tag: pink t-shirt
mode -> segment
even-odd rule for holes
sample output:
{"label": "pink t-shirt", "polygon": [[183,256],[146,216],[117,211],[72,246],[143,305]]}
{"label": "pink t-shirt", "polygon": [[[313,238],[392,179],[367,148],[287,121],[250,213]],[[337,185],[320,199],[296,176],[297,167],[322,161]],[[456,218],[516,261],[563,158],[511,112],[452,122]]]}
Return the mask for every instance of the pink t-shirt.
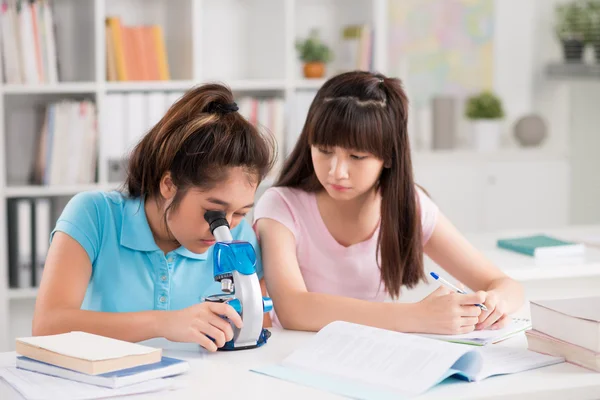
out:
{"label": "pink t-shirt", "polygon": [[[274,187],[267,190],[260,198],[255,208],[254,215],[254,222],[261,218],[268,218],[278,221],[290,230],[296,239],[296,257],[308,291],[323,293],[372,301],[382,301],[388,296],[380,277],[380,272],[376,258],[377,242],[379,226],[370,239],[347,247],[338,243],[330,233],[325,224],[318,209],[315,193],[309,193],[302,190],[282,187]],[[423,244],[430,238],[437,220],[438,208],[427,195],[417,188],[420,204],[423,239]]]}

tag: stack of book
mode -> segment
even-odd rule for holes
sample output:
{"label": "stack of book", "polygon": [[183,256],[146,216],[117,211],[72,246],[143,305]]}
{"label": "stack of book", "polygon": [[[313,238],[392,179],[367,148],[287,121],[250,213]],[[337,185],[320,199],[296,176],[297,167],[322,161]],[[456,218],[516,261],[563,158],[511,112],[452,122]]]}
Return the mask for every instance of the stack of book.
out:
{"label": "stack of book", "polygon": [[106,20],[105,40],[106,40],[107,79],[111,81],[170,80],[170,75],[165,40],[162,27],[158,25],[136,26],[125,26],[119,17],[109,16]]}
{"label": "stack of book", "polygon": [[185,361],[163,356],[160,349],[83,332],[71,332],[64,334],[22,338],[16,339],[17,368],[56,377],[98,386],[115,389],[155,379],[179,375],[189,370],[189,364]]}
{"label": "stack of book", "polygon": [[532,330],[526,332],[529,349],[533,351],[550,355],[563,357],[569,362],[600,372],[600,297],[561,299],[538,301],[531,301]]}
{"label": "stack of book", "polygon": [[2,49],[0,53],[4,70],[4,82],[11,84],[29,84],[56,83],[58,79],[58,69],[55,30],[52,6],[48,0],[3,0],[0,4],[0,40]]}

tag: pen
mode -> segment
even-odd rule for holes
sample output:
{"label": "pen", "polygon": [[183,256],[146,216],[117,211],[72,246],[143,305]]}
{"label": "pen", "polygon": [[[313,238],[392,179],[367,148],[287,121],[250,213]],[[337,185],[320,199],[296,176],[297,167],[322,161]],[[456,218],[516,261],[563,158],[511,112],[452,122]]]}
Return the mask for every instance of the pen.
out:
{"label": "pen", "polygon": [[[465,294],[467,293],[463,290],[455,286],[449,282],[442,278],[437,274],[433,272],[430,272],[430,275],[435,279],[445,286],[461,294]],[[486,311],[488,310],[486,306],[482,304],[474,304],[479,307],[483,310]]]}

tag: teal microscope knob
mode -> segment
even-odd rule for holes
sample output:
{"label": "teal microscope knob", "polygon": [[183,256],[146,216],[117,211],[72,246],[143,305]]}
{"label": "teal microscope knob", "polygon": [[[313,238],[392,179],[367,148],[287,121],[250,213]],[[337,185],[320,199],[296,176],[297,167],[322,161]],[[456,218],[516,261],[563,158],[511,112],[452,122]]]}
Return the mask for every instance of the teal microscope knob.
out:
{"label": "teal microscope knob", "polygon": [[266,313],[270,312],[271,311],[273,307],[273,303],[270,297],[263,297],[263,312]]}

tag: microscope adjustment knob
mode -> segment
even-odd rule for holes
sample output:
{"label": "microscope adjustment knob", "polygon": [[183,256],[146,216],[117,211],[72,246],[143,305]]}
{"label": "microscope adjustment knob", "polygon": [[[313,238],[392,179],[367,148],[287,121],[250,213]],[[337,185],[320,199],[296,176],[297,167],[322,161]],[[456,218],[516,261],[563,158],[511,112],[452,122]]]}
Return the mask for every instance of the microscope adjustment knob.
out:
{"label": "microscope adjustment knob", "polygon": [[221,280],[222,291],[225,293],[232,293],[233,291],[233,282],[231,279],[227,278]]}
{"label": "microscope adjustment knob", "polygon": [[263,312],[266,313],[270,312],[273,308],[273,303],[270,297],[263,297]]}

